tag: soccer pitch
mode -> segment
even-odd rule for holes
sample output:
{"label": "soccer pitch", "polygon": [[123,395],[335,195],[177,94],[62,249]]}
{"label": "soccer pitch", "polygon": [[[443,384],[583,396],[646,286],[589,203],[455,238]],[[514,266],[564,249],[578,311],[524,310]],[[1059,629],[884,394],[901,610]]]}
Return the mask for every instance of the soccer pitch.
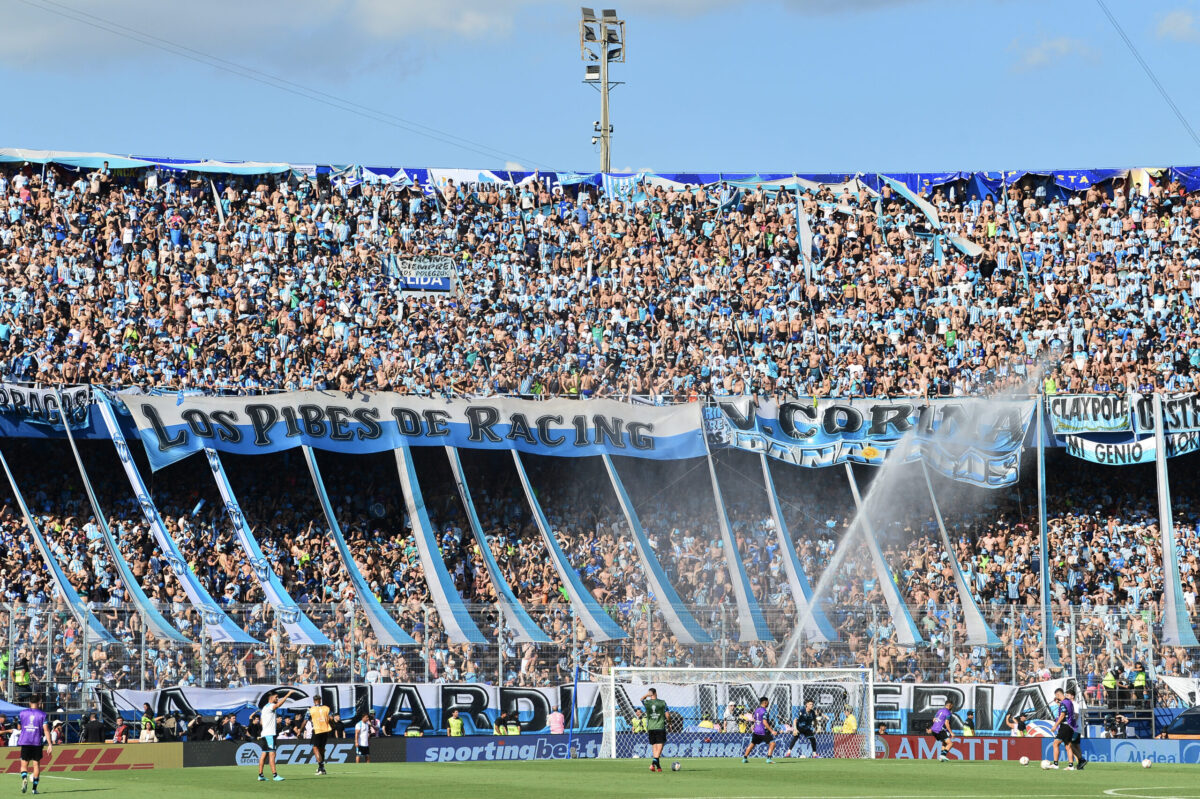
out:
{"label": "soccer pitch", "polygon": [[[315,776],[310,766],[281,767],[282,782],[256,782],[256,769],[244,767],[204,768],[127,772],[93,772],[44,776],[40,791],[46,795],[86,794],[89,799],[110,794],[122,799],[243,796],[312,797],[334,796],[346,799],[374,796],[451,797],[487,796],[491,799],[558,799],[569,796],[621,799],[971,799],[1033,798],[1038,799],[1200,799],[1200,765],[1157,765],[1148,771],[1135,764],[1091,764],[1083,772],[1041,771],[1035,764],[1024,768],[1013,762],[928,762],[783,759],[769,766],[760,758],[744,765],[737,759],[684,760],[680,772],[649,773],[647,760],[477,763],[330,765],[328,776]],[[17,794],[19,776],[9,775],[3,794]]]}

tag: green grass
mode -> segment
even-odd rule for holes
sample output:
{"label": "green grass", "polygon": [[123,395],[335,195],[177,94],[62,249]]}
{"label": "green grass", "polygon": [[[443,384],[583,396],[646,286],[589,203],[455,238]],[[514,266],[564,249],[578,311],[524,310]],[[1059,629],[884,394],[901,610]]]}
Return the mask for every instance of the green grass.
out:
{"label": "green grass", "polygon": [[[257,783],[255,768],[238,767],[126,772],[73,773],[68,780],[53,774],[41,781],[42,794],[100,799],[109,795],[121,799],[262,796],[353,799],[396,796],[459,799],[503,799],[563,799],[567,797],[595,797],[599,799],[908,799],[1004,799],[1008,797],[1043,799],[1200,799],[1200,765],[1157,765],[1148,771],[1135,764],[1091,764],[1084,772],[1043,772],[1034,765],[1023,767],[1014,762],[842,761],[782,760],[768,766],[761,758],[743,766],[739,759],[688,759],[679,773],[649,774],[647,760],[477,763],[329,765],[329,776],[315,777],[311,766],[281,766],[282,783]],[[0,786],[0,796],[17,795],[19,777],[11,775]]]}

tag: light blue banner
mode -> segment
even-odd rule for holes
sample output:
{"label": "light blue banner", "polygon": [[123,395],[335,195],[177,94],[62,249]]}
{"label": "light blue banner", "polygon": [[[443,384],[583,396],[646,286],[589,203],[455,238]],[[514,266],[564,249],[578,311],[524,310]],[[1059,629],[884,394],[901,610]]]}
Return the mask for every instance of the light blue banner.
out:
{"label": "light blue banner", "polygon": [[417,646],[416,641],[399,627],[395,620],[390,617],[370,588],[354,561],[353,556],[343,535],[319,471],[314,451],[309,447],[302,448],[318,497],[344,568],[355,590],[357,602],[365,613],[379,643],[385,646]]}
{"label": "light blue banner", "polygon": [[783,563],[788,577],[790,590],[796,605],[797,616],[803,618],[808,607],[812,606],[811,623],[805,631],[810,640],[821,642],[838,641],[838,633],[821,608],[812,601],[813,591],[802,564],[796,552],[795,545],[787,526],[771,472],[769,460],[764,453],[759,455],[766,490],[780,552],[783,552]]}
{"label": "light blue banner", "polygon": [[321,632],[292,599],[259,546],[241,509],[217,452],[207,448],[205,454],[222,498],[226,512],[253,572],[268,601],[292,643],[307,646],[333,646],[332,642]]}
{"label": "light blue banner", "polygon": [[910,435],[916,441],[905,456],[908,461],[923,460],[933,471],[956,480],[991,489],[1014,484],[1019,478],[1020,455],[1035,403],[1031,400],[1012,401],[957,398],[944,400],[800,399],[782,402],[768,398],[724,397],[705,410],[705,424],[709,442],[714,447],[727,446],[763,454],[780,461],[812,469],[848,463],[881,465],[889,452]]}
{"label": "light blue banner", "polygon": [[112,406],[103,392],[97,392],[97,407],[108,429],[119,458],[147,523],[165,559],[193,606],[199,613],[208,636],[214,643],[234,643],[253,644],[258,642],[240,628],[213,599],[184,558],[183,554],[167,529],[134,463]]}
{"label": "light blue banner", "polygon": [[409,448],[405,445],[394,452],[410,524],[414,534],[420,559],[432,600],[450,642],[454,644],[486,644],[487,640],[478,629],[446,568],[433,526],[429,518]]}
{"label": "light blue banner", "polygon": [[603,609],[584,584],[559,544],[536,496],[523,465],[519,452],[513,450],[512,455],[519,479],[538,528],[545,544],[547,553],[556,570],[560,580],[567,589],[572,608],[593,639],[598,641],[617,640],[625,638],[626,634]]}
{"label": "light blue banner", "polygon": [[529,615],[515,596],[493,554],[490,545],[480,523],[465,476],[458,451],[452,447],[446,447],[449,463],[470,528],[478,549],[484,561],[499,604],[503,610],[505,621],[509,627],[516,631],[515,640],[539,643],[551,643],[551,639],[542,631]]}
{"label": "light blue banner", "polygon": [[739,641],[745,642],[758,641],[774,642],[760,605],[754,594],[727,515],[712,455],[708,453],[706,457],[715,506],[714,512],[720,533],[723,552],[738,611]]}
{"label": "light blue banner", "polygon": [[690,645],[712,643],[712,638],[701,626],[687,609],[672,585],[667,574],[659,562],[652,545],[642,526],[632,502],[625,489],[615,465],[607,454],[602,459],[610,478],[611,483],[629,527],[632,539],[640,557],[653,598],[659,602],[659,607],[675,637],[682,643]]}
{"label": "light blue banner", "polygon": [[0,463],[6,475],[19,508],[36,546],[50,572],[53,583],[65,599],[72,614],[86,634],[86,639],[93,642],[112,643],[116,641],[86,605],[66,576],[44,537],[39,526],[31,513],[2,452],[0,452]]}
{"label": "light blue banner", "polygon": [[1183,594],[1173,518],[1167,461],[1162,397],[1158,394],[1153,394],[1153,406],[1155,425],[1156,480],[1163,567],[1163,578],[1162,641],[1164,645],[1189,648],[1200,646],[1193,629]]}
{"label": "light blue banner", "polygon": [[1052,668],[1061,668],[1052,610],[1052,591],[1050,571],[1050,551],[1048,538],[1047,501],[1047,489],[1045,459],[1046,436],[1045,431],[1045,407],[1043,403],[1043,397],[1039,395],[1036,413],[1037,418],[1036,431],[1038,524],[1039,540],[1038,552],[1039,558],[1039,576],[1041,613],[1045,663]]}
{"label": "light blue banner", "polygon": [[187,644],[191,643],[187,636],[172,627],[146,595],[131,570],[108,526],[107,519],[94,492],[92,485],[79,453],[73,434],[69,426],[64,428],[69,443],[97,524],[126,592],[141,614],[143,622],[150,633],[157,637],[178,643]]}

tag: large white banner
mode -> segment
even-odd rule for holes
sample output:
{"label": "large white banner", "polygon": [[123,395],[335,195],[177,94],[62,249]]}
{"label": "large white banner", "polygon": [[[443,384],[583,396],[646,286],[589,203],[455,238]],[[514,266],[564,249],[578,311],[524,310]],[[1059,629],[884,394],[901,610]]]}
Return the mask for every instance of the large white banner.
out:
{"label": "large white banner", "polygon": [[[572,684],[549,687],[501,687],[480,684],[380,683],[340,683],[319,685],[259,685],[228,689],[172,688],[155,691],[119,690],[105,693],[102,699],[112,711],[140,714],[143,703],[148,703],[157,715],[178,712],[185,717],[235,713],[243,722],[264,704],[269,693],[279,691],[285,693],[284,714],[305,711],[318,694],[342,719],[349,719],[372,711],[392,729],[400,731],[411,726],[427,731],[444,730],[444,719],[456,708],[469,725],[468,731],[488,731],[499,713],[519,712],[523,732],[543,731],[548,714],[556,707],[568,715],[573,703]],[[890,729],[923,734],[937,711],[949,700],[960,723],[968,712],[974,712],[977,731],[1007,731],[1005,719],[1023,713],[1030,719],[1052,720],[1055,715],[1054,690],[1068,686],[1066,679],[1019,686],[1000,684],[874,684],[875,718],[887,721]],[[866,690],[862,683],[811,681],[802,683],[715,682],[679,685],[654,682],[659,696],[689,724],[696,724],[704,713],[719,720],[730,702],[752,709],[764,694],[771,700],[771,714],[785,724],[808,698],[819,708],[831,710],[857,704],[847,692]],[[594,732],[603,726],[606,683],[580,682],[578,688],[579,717],[583,728]],[[628,722],[650,684],[622,683],[617,685],[616,710]]]}
{"label": "large white banner", "polygon": [[122,397],[133,418],[153,468],[159,468],[205,448],[240,454],[271,453],[302,446],[348,453],[365,453],[392,450],[405,446],[441,446],[520,451],[535,454],[576,457],[610,454],[656,459],[675,459],[705,456],[700,404],[696,403],[666,407],[636,406],[608,399],[539,401],[513,398],[463,399],[423,398],[389,392],[348,394],[333,391],[287,393],[249,397],[159,396]]}

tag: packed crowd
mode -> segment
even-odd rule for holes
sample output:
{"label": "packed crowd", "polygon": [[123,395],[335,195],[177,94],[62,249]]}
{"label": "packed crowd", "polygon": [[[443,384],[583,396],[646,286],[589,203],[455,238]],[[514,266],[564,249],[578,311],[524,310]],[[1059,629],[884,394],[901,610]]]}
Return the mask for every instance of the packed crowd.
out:
{"label": "packed crowd", "polygon": [[[995,196],[973,197],[954,186],[938,188],[930,197],[945,232],[982,246],[984,254],[969,258],[947,244],[940,262],[926,215],[885,187],[878,200],[864,192],[806,194],[801,205],[814,236],[811,254],[797,246],[797,196],[758,189],[647,187],[633,199],[611,200],[593,187],[491,186],[484,190],[340,184],[277,177],[221,179],[153,170],[73,172],[27,165],[0,171],[0,372],[10,379],[246,391],[319,387],[427,393],[593,396],[639,394],[668,399],[717,394],[916,395],[969,393],[1029,383],[1034,363],[1049,362],[1048,389],[1080,391],[1188,388],[1200,358],[1193,308],[1200,293],[1200,199],[1165,181],[1149,186],[1106,185],[1064,195],[1048,179],[1029,175]],[[430,255],[452,256],[462,288],[449,295],[403,296],[388,273],[395,261]]]}
{"label": "packed crowd", "polygon": [[[1031,176],[988,198],[945,187],[932,194],[944,230],[984,248],[969,258],[947,245],[939,263],[925,215],[886,189],[880,197],[824,189],[800,202],[815,237],[811,253],[797,246],[797,197],[760,190],[646,188],[636,199],[613,200],[587,187],[456,187],[340,186],[294,178],[208,180],[170,172],[76,172],[28,166],[0,170],[0,376],[8,380],[237,391],[326,388],[474,395],[650,396],[665,401],[715,394],[952,395],[1025,386],[1043,364],[1046,391],[1182,390],[1191,387],[1200,357],[1193,310],[1200,293],[1200,199],[1171,184],[1094,188],[1064,195]],[[690,464],[634,463],[625,479],[671,584],[719,646],[686,647],[671,635],[603,473],[568,480],[530,459],[540,500],[575,570],[630,637],[599,645],[578,624],[513,474],[475,453],[467,465],[487,541],[505,579],[553,644],[519,642],[494,609],[495,588],[445,465],[421,456],[419,471],[445,563],[490,645],[450,644],[431,600],[393,476],[379,461],[349,461],[325,475],[359,571],[420,646],[388,649],[375,643],[302,466],[282,456],[275,468],[227,463],[243,508],[276,574],[335,646],[313,649],[288,645],[227,522],[211,480],[196,464],[173,466],[152,488],[165,520],[202,584],[261,645],[169,647],[144,634],[104,544],[67,452],[57,444],[22,444],[20,477],[61,567],[120,645],[88,644],[59,601],[12,501],[0,518],[0,591],[7,602],[8,679],[19,662],[62,696],[77,695],[85,675],[111,686],[230,685],[269,679],[386,681],[414,679],[544,685],[616,664],[771,666],[796,620],[781,552],[755,471],[727,452],[718,467],[739,553],[778,643],[736,643],[736,611],[707,479]],[[832,583],[827,612],[841,640],[801,646],[803,665],[871,665],[887,680],[1029,681],[1050,673],[1042,658],[1035,511],[1017,489],[945,504],[956,558],[1003,647],[969,646],[954,577],[923,489],[896,492],[875,528],[927,647],[903,648],[869,559],[851,556]],[[1159,674],[1195,674],[1193,654],[1154,642],[1162,576],[1152,485],[1129,471],[1119,487],[1080,467],[1051,501],[1051,564],[1059,657],[1099,676],[1146,659]],[[200,620],[159,550],[109,452],[87,446],[89,469],[124,556],[147,594],[179,629],[200,643]],[[777,477],[796,554],[815,584],[855,515],[841,474],[779,469]],[[394,261],[430,255],[452,256],[461,287],[450,295],[404,295],[389,276]],[[1195,614],[1199,511],[1179,489],[1175,506],[1186,606]]]}
{"label": "packed crowd", "polygon": [[[256,459],[226,459],[231,480],[263,550],[289,593],[335,645],[327,649],[291,645],[282,633],[231,530],[202,459],[187,460],[162,473],[153,494],[195,574],[236,622],[262,643],[253,646],[201,644],[200,621],[154,543],[111,453],[98,443],[84,446],[85,461],[124,556],[145,591],[172,623],[199,643],[191,647],[170,645],[144,633],[101,540],[85,496],[76,483],[66,447],[41,445],[21,478],[57,561],[118,644],[84,646],[80,629],[58,599],[26,529],[9,500],[0,519],[4,550],[0,590],[11,605],[3,614],[11,649],[10,673],[25,661],[34,685],[50,686],[63,704],[76,698],[85,676],[111,687],[232,686],[258,682],[418,681],[553,685],[570,680],[577,663],[587,678],[613,665],[776,666],[796,619],[781,552],[761,487],[738,452],[722,456],[717,469],[738,549],[776,642],[737,643],[737,614],[706,472],[686,463],[637,461],[624,465],[626,484],[658,558],[693,618],[719,643],[692,647],[676,640],[648,587],[641,560],[602,474],[581,461],[568,480],[553,463],[528,460],[537,495],[571,563],[597,600],[629,635],[621,642],[596,643],[577,622],[515,478],[484,452],[464,460],[486,539],[506,581],[552,644],[521,643],[495,610],[495,589],[444,463],[420,451],[416,461],[444,561],[489,645],[450,644],[432,602],[394,477],[382,461],[327,469],[327,486],[359,569],[378,598],[418,642],[418,648],[378,645],[333,546],[303,463],[283,455],[266,470]],[[804,642],[799,655],[804,666],[872,666],[884,681],[1031,682],[1052,676],[1042,656],[1035,521],[1016,489],[970,497],[972,489],[946,483],[942,502],[956,556],[972,593],[1003,645],[993,648],[970,645],[949,562],[925,495],[901,481],[888,493],[888,513],[872,510],[873,527],[926,645],[902,647],[872,566],[860,545],[842,565],[822,606],[840,639],[834,643]],[[1094,687],[1112,667],[1125,673],[1144,660],[1156,675],[1195,675],[1194,652],[1159,645],[1154,630],[1162,587],[1151,480],[1135,470],[1118,490],[1102,480],[1101,467],[1085,467],[1050,502],[1055,635],[1061,660]],[[776,476],[797,558],[815,586],[851,525],[853,504],[841,472],[779,470]],[[1199,512],[1187,499],[1190,478],[1180,474],[1175,509],[1188,610],[1194,612]]]}

